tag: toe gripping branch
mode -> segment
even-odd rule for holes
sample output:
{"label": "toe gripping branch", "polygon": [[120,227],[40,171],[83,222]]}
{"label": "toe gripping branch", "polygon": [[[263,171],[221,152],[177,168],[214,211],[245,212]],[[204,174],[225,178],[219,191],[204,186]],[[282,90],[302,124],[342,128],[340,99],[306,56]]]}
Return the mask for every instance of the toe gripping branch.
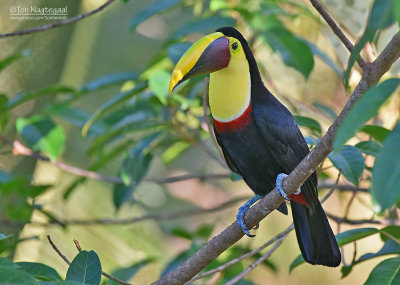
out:
{"label": "toe gripping branch", "polygon": [[[245,225],[244,216],[245,212],[257,201],[261,199],[264,196],[258,195],[256,194],[255,196],[242,205],[239,209],[237,216],[237,221],[239,226],[246,235],[250,237],[254,237],[256,235],[250,234],[250,232],[251,228],[248,228],[246,224]],[[254,228],[254,229],[258,229],[258,225],[259,227],[258,223]]]}
{"label": "toe gripping branch", "polygon": [[[279,194],[286,200],[290,201],[289,197],[287,195],[282,186],[282,184],[283,180],[289,175],[282,173],[281,173],[277,176],[276,183],[276,189]],[[297,195],[298,195],[301,193],[301,189],[299,188],[292,194]]]}

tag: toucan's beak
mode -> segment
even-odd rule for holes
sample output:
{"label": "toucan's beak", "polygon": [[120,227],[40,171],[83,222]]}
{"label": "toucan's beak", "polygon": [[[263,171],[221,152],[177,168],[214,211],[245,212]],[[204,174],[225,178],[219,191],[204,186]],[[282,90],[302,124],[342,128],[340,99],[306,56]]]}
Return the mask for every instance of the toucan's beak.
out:
{"label": "toucan's beak", "polygon": [[172,73],[169,86],[169,93],[171,94],[175,87],[182,82],[195,76],[208,74],[226,67],[228,66],[230,58],[229,40],[221,32],[216,32],[202,38],[193,44],[183,55],[175,67]]}

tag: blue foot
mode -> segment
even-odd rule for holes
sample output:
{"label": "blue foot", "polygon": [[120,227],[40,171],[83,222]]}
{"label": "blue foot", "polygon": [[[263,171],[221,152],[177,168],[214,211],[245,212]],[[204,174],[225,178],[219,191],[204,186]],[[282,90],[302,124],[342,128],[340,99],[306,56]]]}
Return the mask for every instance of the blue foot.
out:
{"label": "blue foot", "polygon": [[[289,197],[287,195],[282,186],[282,183],[283,179],[287,177],[287,174],[281,173],[277,176],[276,183],[276,189],[279,194],[285,199],[289,201],[290,201]],[[301,189],[299,188],[292,194],[299,195],[301,193]]]}
{"label": "blue foot", "polygon": [[[250,237],[254,237],[255,235],[250,234],[250,230],[245,223],[244,219],[244,215],[247,210],[257,201],[263,197],[263,196],[258,195],[256,194],[255,196],[242,205],[239,209],[237,216],[237,221],[239,226],[246,235]],[[258,228],[258,225],[255,227]]]}

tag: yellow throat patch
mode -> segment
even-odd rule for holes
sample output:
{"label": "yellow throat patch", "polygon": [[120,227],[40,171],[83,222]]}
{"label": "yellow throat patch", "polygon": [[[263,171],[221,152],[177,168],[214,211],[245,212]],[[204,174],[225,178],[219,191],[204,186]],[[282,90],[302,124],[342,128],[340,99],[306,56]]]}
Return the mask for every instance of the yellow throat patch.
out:
{"label": "yellow throat patch", "polygon": [[215,119],[221,122],[229,122],[241,116],[247,108],[249,106],[251,93],[251,86],[249,68],[248,62],[240,42],[234,38],[229,38],[231,58],[227,67],[210,74],[209,93],[209,101],[211,112],[214,118]]}

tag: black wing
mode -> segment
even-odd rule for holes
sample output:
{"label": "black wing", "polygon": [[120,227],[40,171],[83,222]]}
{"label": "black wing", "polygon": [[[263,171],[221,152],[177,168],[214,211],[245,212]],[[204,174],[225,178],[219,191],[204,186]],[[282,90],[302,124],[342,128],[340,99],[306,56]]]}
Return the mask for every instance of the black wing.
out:
{"label": "black wing", "polygon": [[224,147],[222,142],[218,134],[214,128],[214,133],[218,143],[222,151],[226,162],[231,171],[232,171],[241,176],[242,177],[244,176],[241,174],[226,150]]}
{"label": "black wing", "polygon": [[[252,105],[255,123],[263,137],[271,154],[275,161],[274,162],[282,168],[289,174],[301,161],[309,152],[308,146],[296,123],[294,118],[287,108],[280,103],[269,91],[266,97],[264,94],[265,100],[256,100]],[[305,182],[301,188],[304,196],[308,203],[315,206],[315,202],[318,201],[317,184],[317,177],[315,171]]]}

